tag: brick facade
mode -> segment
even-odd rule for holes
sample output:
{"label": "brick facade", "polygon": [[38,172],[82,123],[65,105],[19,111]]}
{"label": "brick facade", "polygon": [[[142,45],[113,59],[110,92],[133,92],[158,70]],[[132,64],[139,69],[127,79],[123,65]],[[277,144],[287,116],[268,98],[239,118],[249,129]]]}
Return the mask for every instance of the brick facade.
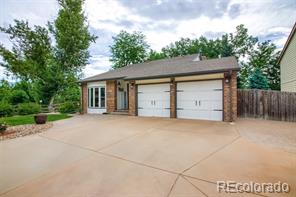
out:
{"label": "brick facade", "polygon": [[175,81],[173,77],[171,80],[170,89],[170,117],[172,118],[176,118],[176,95],[177,97],[176,92],[177,86]]}
{"label": "brick facade", "polygon": [[107,100],[107,111],[108,113],[113,112],[116,110],[117,106],[117,85],[116,80],[108,80],[110,81],[106,81]]}
{"label": "brick facade", "polygon": [[87,83],[83,83],[82,85],[81,83],[81,109],[80,113],[82,114],[86,114],[87,112],[87,102],[88,104],[87,99],[88,99],[87,90]]}
{"label": "brick facade", "polygon": [[[237,117],[237,76],[236,72],[232,72],[230,75],[230,76],[225,75],[224,83],[223,86],[224,92],[223,99],[224,103],[223,104],[224,109],[223,113],[224,117],[224,121],[228,122],[235,121]],[[227,81],[228,79],[228,83]]]}
{"label": "brick facade", "polygon": [[129,94],[128,96],[129,104],[128,114],[132,116],[136,116],[137,114],[137,109],[136,111],[137,106],[136,105],[136,101],[137,97],[136,96],[137,92],[137,88],[135,82],[136,81],[129,81],[129,92],[128,90]]}
{"label": "brick facade", "polygon": [[[237,72],[233,72],[230,74],[225,74],[225,77],[223,81],[223,120],[228,122],[236,120],[237,116]],[[115,111],[117,107],[117,85],[116,80],[110,80],[106,82],[107,100],[107,112],[109,113]],[[137,116],[137,87],[134,81],[129,81],[128,99],[129,105],[128,114],[132,116]],[[170,85],[170,118],[176,118],[176,94],[177,84],[172,77]],[[81,113],[87,113],[87,83],[81,85],[82,94],[81,101],[82,109]]]}

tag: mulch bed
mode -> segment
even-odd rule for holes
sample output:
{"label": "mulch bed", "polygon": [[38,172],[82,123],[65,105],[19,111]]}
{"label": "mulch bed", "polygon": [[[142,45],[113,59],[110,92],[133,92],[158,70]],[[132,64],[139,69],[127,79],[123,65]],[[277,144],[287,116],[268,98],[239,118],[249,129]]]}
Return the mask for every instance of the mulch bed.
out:
{"label": "mulch bed", "polygon": [[45,124],[39,124],[41,125],[33,124],[21,125],[8,127],[4,133],[0,133],[0,141],[10,139],[34,134],[42,132],[52,127],[54,125],[51,123],[47,123]]}

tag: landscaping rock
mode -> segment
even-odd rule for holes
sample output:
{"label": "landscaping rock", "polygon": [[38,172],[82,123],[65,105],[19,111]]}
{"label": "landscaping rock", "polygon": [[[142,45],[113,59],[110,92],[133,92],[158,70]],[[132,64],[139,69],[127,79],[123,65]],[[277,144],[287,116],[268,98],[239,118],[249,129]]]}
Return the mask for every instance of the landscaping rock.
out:
{"label": "landscaping rock", "polygon": [[54,125],[51,123],[48,123],[44,124],[38,124],[40,125],[35,124],[31,124],[21,125],[9,127],[6,130],[4,134],[0,134],[0,141],[4,140],[9,139],[30,135],[42,132],[52,127]]}

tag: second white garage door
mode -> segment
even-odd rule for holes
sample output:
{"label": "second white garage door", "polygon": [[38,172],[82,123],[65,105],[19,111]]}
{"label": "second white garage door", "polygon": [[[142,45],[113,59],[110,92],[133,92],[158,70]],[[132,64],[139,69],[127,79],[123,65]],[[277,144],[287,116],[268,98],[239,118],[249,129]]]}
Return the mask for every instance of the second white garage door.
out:
{"label": "second white garage door", "polygon": [[153,84],[149,85],[138,85],[138,116],[146,116],[165,117],[170,117],[170,88],[169,84]]}
{"label": "second white garage door", "polygon": [[177,83],[177,118],[199,119],[210,120],[215,120],[219,121],[223,120],[223,97],[222,80],[208,80],[210,81],[205,81],[187,82]]}

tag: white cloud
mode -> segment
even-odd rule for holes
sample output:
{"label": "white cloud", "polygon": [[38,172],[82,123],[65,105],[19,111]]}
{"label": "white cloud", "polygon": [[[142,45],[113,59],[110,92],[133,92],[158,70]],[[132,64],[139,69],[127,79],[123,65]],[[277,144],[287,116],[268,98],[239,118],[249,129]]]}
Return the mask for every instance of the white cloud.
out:
{"label": "white cloud", "polygon": [[88,77],[105,72],[111,69],[111,62],[109,61],[109,57],[100,55],[96,55],[98,56],[93,56],[91,59],[90,64],[86,65],[86,66],[83,73],[84,73],[84,77]]}

